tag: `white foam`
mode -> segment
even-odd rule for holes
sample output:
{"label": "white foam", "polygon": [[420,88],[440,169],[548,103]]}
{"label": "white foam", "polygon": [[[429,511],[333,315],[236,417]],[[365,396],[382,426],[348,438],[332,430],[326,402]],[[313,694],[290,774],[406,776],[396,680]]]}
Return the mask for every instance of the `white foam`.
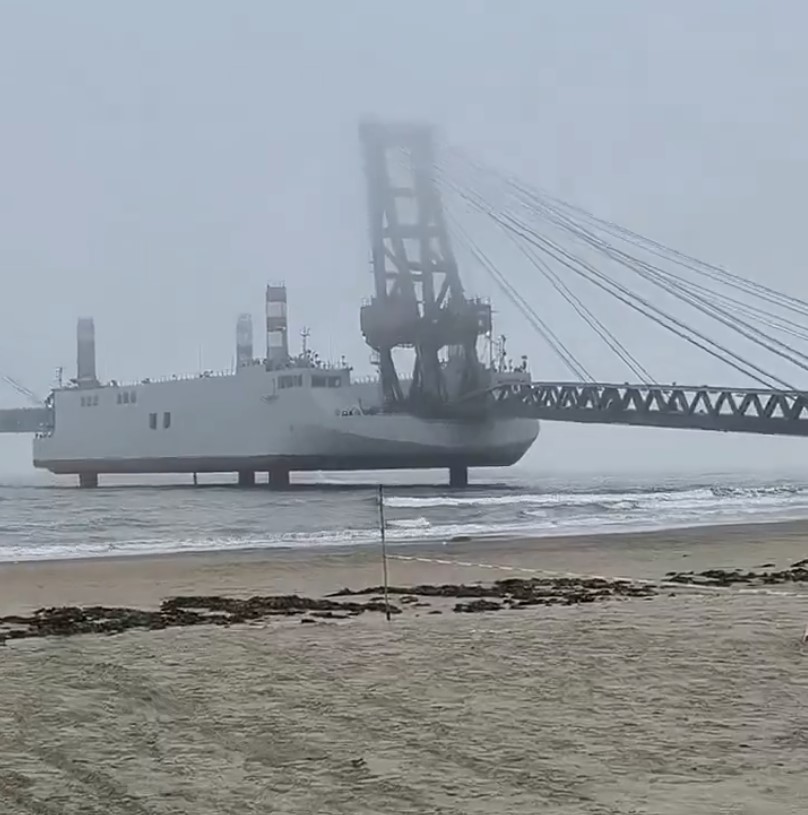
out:
{"label": "white foam", "polygon": [[[684,489],[604,491],[514,492],[484,492],[464,494],[388,495],[388,539],[395,542],[447,540],[455,536],[566,535],[599,532],[618,532],[808,518],[808,489],[790,486],[728,487],[698,486]],[[295,508],[285,503],[282,519],[264,506],[244,505],[247,512],[233,513],[231,526],[215,513],[197,515],[193,503],[187,503],[185,519],[159,511],[145,536],[126,536],[126,525],[132,522],[134,510],[107,506],[100,513],[95,503],[73,511],[68,522],[57,511],[52,514],[26,510],[5,522],[0,533],[0,561],[218,551],[255,548],[324,547],[372,544],[378,541],[375,504],[363,497],[350,508],[351,527],[340,529],[337,525],[345,515],[342,504],[318,496],[298,495]],[[333,516],[334,528],[307,529],[306,524],[326,524]],[[278,527],[294,525],[296,531],[275,531]],[[140,512],[136,517],[143,528],[145,515]],[[187,534],[172,533],[184,524]],[[319,502],[316,511],[308,506],[311,500]]]}

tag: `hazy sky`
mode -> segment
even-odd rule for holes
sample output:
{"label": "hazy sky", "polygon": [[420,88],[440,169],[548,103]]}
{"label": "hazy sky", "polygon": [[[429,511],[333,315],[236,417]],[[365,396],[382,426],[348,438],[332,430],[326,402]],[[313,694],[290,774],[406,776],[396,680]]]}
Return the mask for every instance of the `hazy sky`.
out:
{"label": "hazy sky", "polygon": [[[323,355],[346,354],[363,370],[369,357],[358,330],[358,303],[371,292],[367,232],[355,125],[362,114],[433,120],[445,139],[642,232],[798,295],[808,297],[803,239],[808,183],[808,56],[804,45],[808,8],[804,0],[694,0],[666,4],[637,0],[359,1],[140,0],[136,3],[81,0],[0,0],[0,368],[44,393],[60,363],[73,373],[75,317],[95,315],[101,375],[123,379],[170,373],[231,365],[235,315],[251,309],[259,328],[265,282],[287,281],[293,333],[306,323]],[[793,441],[548,425],[529,462],[549,470],[576,461],[590,467],[705,464],[719,467],[794,463]],[[661,377],[715,381],[723,372],[688,349],[631,326],[626,340]],[[513,351],[528,350],[537,379],[561,375],[529,328],[498,297]],[[0,438],[0,460],[26,463],[28,440]],[[611,361],[593,344],[587,358],[593,371],[609,375]],[[484,294],[498,296],[476,269],[461,271]],[[0,405],[18,403],[13,393],[0,387]]]}

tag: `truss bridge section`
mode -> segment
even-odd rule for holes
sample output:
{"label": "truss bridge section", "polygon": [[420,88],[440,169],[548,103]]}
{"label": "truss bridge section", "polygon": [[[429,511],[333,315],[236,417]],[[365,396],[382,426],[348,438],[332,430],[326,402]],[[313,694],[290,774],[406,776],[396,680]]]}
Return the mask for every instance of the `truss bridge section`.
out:
{"label": "truss bridge section", "polygon": [[22,408],[0,409],[0,433],[32,434],[44,431],[49,425],[51,421],[51,411],[46,407],[33,408]]}
{"label": "truss bridge section", "polygon": [[740,389],[699,386],[629,384],[612,384],[592,382],[534,382],[529,385],[502,385],[490,390],[494,414],[498,416],[527,417],[547,421],[638,426],[791,436],[808,436],[808,392],[770,389]]}

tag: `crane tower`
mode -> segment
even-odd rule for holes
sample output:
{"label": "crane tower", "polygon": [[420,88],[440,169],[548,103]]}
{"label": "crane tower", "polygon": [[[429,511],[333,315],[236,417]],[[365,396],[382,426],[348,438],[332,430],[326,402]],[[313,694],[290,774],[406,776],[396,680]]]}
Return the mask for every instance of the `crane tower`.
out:
{"label": "crane tower", "polygon": [[[440,194],[435,183],[432,130],[428,126],[365,121],[359,126],[367,188],[372,260],[375,289],[372,301],[361,309],[360,322],[365,341],[378,353],[385,408],[429,415],[446,414],[450,402],[479,388],[483,370],[476,351],[478,337],[491,331],[491,306],[465,296],[448,233]],[[393,359],[393,348],[413,348],[415,360],[409,387],[405,390]],[[446,359],[441,359],[441,350],[447,349]]]}

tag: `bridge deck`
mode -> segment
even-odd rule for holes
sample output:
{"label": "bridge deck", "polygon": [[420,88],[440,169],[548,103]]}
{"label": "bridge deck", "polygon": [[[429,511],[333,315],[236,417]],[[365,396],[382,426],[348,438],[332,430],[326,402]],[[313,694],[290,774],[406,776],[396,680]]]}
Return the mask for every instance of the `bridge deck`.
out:
{"label": "bridge deck", "polygon": [[535,382],[528,386],[502,386],[492,391],[497,415],[528,417],[551,421],[628,425],[796,436],[808,436],[808,392],[755,389],[732,389],[701,386],[611,384],[591,382]]}
{"label": "bridge deck", "polygon": [[48,408],[42,408],[32,408],[0,409],[0,433],[7,433],[34,434],[47,425],[49,418]]}

